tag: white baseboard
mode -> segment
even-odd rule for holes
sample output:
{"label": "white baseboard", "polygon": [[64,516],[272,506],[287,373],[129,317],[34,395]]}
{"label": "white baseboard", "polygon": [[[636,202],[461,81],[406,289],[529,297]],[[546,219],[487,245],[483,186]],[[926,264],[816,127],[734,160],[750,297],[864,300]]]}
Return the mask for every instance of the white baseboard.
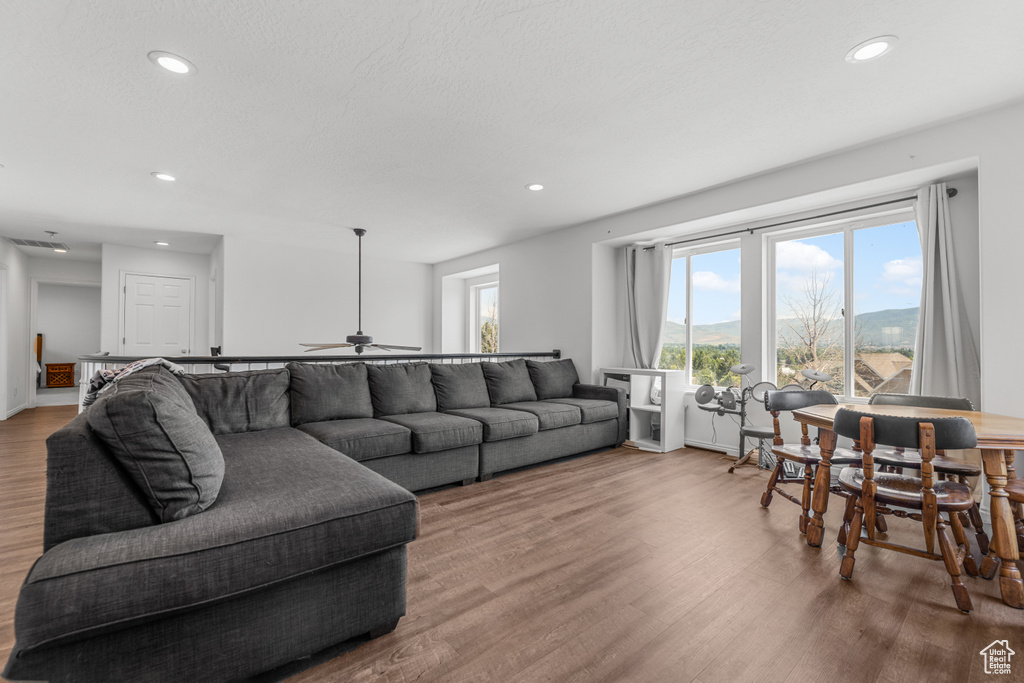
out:
{"label": "white baseboard", "polygon": [[8,411],[4,419],[9,419],[18,413],[28,408],[28,403],[23,403],[23,404],[13,409]]}
{"label": "white baseboard", "polygon": [[738,446],[730,446],[719,443],[712,443],[695,440],[686,439],[685,446],[698,448],[718,452],[737,459],[739,458],[738,451]]}

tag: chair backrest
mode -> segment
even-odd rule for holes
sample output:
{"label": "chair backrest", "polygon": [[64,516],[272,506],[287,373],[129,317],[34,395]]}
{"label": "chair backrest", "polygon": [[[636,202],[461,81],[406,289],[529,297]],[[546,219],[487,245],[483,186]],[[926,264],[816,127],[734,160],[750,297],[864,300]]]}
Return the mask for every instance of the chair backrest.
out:
{"label": "chair backrest", "polygon": [[871,396],[868,404],[875,405],[891,405],[969,411],[975,411],[972,402],[967,398],[898,394],[889,394],[882,393]]}
{"label": "chair backrest", "polygon": [[833,430],[837,435],[857,440],[861,439],[861,418],[870,417],[873,421],[874,443],[901,448],[916,449],[920,448],[920,436],[919,425],[923,423],[931,423],[934,427],[936,450],[970,449],[976,447],[977,440],[973,424],[965,417],[926,418],[908,417],[870,414],[846,409],[839,409],[834,417]]}
{"label": "chair backrest", "polygon": [[765,392],[765,404],[766,410],[776,412],[797,410],[813,405],[829,404],[833,405],[837,404],[837,400],[830,392],[823,390],[805,390],[801,391],[781,390],[774,390]]}

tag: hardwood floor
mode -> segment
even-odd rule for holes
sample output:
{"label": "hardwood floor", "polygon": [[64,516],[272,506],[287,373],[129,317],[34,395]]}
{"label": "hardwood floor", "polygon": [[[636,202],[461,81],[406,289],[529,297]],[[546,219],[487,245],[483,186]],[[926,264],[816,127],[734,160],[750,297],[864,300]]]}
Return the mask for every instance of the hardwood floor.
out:
{"label": "hardwood floor", "polygon": [[[965,578],[976,611],[964,616],[955,607],[942,564],[862,546],[852,583],[838,579],[839,554],[833,541],[841,511],[835,504],[826,520],[826,545],[810,549],[797,530],[798,507],[777,498],[768,512],[757,504],[768,474],[748,465],[731,474],[720,455],[691,448],[661,455],[620,449],[512,473],[481,483],[421,495],[420,537],[409,546],[408,611],[396,631],[292,677],[290,681],[695,681],[844,681],[985,680],[980,650],[995,639],[1008,639],[1017,652],[1024,643],[1024,613],[1002,605],[995,582]],[[13,611],[19,585],[41,550],[46,436],[74,415],[74,407],[28,410],[0,424],[0,656],[6,657],[13,643]],[[918,545],[920,523],[891,519],[889,538]],[[1013,667],[1024,672],[1024,658]]]}

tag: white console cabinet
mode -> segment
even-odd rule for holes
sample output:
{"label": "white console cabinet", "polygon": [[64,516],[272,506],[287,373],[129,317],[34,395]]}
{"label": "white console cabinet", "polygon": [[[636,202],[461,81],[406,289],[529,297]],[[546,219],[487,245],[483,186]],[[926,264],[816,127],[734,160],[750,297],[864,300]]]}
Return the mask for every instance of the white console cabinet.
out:
{"label": "white console cabinet", "polygon": [[[601,368],[602,384],[609,384],[608,379],[628,381],[629,440],[642,450],[658,452],[667,452],[684,446],[684,411],[683,403],[684,381],[684,371],[628,368]],[[660,404],[652,402],[651,388],[659,378],[661,387]]]}

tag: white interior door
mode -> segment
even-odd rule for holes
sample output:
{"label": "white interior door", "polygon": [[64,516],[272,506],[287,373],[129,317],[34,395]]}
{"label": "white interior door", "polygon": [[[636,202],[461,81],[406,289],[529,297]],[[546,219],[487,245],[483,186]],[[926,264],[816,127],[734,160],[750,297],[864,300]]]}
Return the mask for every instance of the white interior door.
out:
{"label": "white interior door", "polygon": [[126,274],[124,292],[124,318],[123,355],[153,357],[190,355],[193,335],[192,294],[192,281],[188,278],[146,275]]}

